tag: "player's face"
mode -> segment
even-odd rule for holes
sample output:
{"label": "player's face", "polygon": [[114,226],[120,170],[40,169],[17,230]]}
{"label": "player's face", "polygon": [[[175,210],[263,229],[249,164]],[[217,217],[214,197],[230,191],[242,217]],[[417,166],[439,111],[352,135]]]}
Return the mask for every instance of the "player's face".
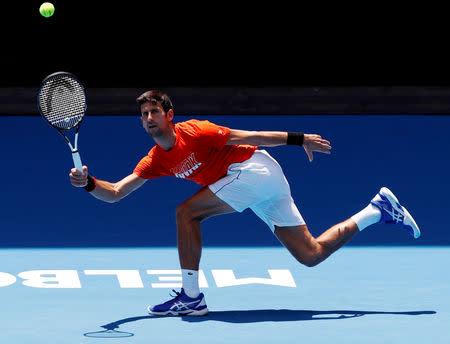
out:
{"label": "player's face", "polygon": [[166,113],[160,104],[154,104],[147,102],[141,105],[141,116],[142,124],[144,128],[150,136],[154,137],[158,137],[164,135],[167,131],[173,118],[173,112],[174,111],[170,110]]}

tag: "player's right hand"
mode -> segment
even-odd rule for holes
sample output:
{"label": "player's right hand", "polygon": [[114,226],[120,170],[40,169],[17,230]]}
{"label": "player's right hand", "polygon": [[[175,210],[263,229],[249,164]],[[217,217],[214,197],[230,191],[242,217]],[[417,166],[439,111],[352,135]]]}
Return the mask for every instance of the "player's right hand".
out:
{"label": "player's right hand", "polygon": [[71,184],[76,187],[82,187],[86,186],[88,182],[87,180],[88,172],[88,168],[87,166],[83,166],[83,170],[82,172],[76,169],[77,168],[72,168],[70,173],[69,174]]}

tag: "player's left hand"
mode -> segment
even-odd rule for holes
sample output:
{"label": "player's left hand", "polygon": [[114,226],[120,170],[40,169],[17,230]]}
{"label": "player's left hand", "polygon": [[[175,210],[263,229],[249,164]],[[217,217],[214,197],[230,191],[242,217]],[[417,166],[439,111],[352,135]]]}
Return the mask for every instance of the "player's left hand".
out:
{"label": "player's left hand", "polygon": [[304,137],[303,146],[307,155],[308,155],[309,161],[312,162],[313,158],[313,152],[318,152],[326,154],[331,154],[330,150],[332,148],[329,141],[324,139],[319,135],[315,134],[304,134]]}

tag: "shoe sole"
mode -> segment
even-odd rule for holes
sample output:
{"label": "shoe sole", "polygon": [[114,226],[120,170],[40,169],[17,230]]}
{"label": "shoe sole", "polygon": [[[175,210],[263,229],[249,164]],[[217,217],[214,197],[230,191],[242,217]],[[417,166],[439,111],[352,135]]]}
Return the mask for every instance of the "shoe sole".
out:
{"label": "shoe sole", "polygon": [[165,316],[203,316],[205,315],[209,312],[208,308],[205,308],[200,310],[196,310],[185,312],[168,311],[166,312],[154,312],[150,310],[150,305],[147,309],[148,313],[152,315]]}
{"label": "shoe sole", "polygon": [[412,233],[414,238],[416,239],[420,237],[421,233],[419,228],[414,219],[410,214],[408,210],[403,206],[400,203],[395,195],[386,187],[382,187],[379,193],[388,199],[391,204],[396,207],[397,209],[399,205],[404,213],[404,221],[403,221],[405,225],[411,227]]}

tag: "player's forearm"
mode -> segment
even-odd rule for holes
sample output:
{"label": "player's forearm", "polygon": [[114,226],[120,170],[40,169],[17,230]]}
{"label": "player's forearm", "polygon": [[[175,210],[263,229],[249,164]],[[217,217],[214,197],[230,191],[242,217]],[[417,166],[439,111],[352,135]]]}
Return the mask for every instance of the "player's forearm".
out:
{"label": "player's forearm", "polygon": [[106,181],[100,180],[90,177],[89,178],[93,179],[93,182],[88,182],[87,189],[91,194],[93,196],[103,201],[111,203],[117,202],[142,186],[147,180],[142,178],[135,174],[131,174],[116,183],[111,183]]}
{"label": "player's forearm", "polygon": [[286,145],[287,141],[288,133],[279,131],[255,131],[235,130],[231,130],[229,139],[227,145],[234,145],[245,144],[259,146],[273,147],[275,146]]}
{"label": "player's forearm", "polygon": [[90,191],[89,193],[94,197],[105,202],[112,203],[119,201],[121,199],[120,194],[120,193],[117,187],[117,183],[112,183],[105,181],[97,179],[95,181],[95,186],[94,190]]}

